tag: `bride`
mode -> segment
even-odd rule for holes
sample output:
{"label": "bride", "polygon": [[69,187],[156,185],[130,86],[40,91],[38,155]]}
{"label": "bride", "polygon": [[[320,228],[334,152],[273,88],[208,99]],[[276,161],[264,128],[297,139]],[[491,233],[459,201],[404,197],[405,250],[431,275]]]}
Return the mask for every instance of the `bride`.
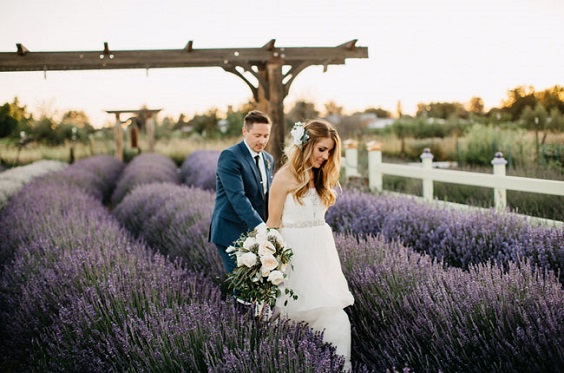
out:
{"label": "bride", "polygon": [[336,201],[336,194],[333,189],[338,183],[340,168],[341,142],[338,134],[331,124],[323,120],[313,120],[306,124],[296,123],[292,131],[294,142],[288,155],[288,162],[276,173],[269,194],[269,217],[266,224],[269,228],[278,228],[284,240],[294,253],[287,271],[288,276],[283,286],[293,290],[298,300],[283,295],[277,299],[276,308],[284,315],[292,320],[307,322],[314,330],[323,331],[324,341],[336,346],[336,353],[345,356],[345,371],[350,370],[351,336],[350,322],[344,308],[353,304],[354,300],[342,271],[331,229],[325,221],[325,211]]}

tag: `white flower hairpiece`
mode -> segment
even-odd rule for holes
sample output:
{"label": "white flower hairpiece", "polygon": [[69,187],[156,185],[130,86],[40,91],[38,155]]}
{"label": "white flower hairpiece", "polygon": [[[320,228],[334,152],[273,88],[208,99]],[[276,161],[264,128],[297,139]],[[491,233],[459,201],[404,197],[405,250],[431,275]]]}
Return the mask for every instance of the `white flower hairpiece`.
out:
{"label": "white flower hairpiece", "polygon": [[309,140],[309,135],[306,131],[303,123],[301,122],[296,122],[294,125],[292,131],[291,129],[291,134],[293,138],[294,142],[294,144],[301,148],[301,146]]}

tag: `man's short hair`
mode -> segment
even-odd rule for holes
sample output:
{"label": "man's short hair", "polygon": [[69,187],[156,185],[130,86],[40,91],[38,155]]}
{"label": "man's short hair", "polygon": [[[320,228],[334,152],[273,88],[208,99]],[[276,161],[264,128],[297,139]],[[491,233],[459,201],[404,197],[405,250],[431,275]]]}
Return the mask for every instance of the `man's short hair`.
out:
{"label": "man's short hair", "polygon": [[270,124],[271,124],[271,121],[269,117],[260,111],[256,110],[252,110],[254,111],[250,111],[245,117],[244,120],[244,124],[247,129],[250,130],[255,123]]}

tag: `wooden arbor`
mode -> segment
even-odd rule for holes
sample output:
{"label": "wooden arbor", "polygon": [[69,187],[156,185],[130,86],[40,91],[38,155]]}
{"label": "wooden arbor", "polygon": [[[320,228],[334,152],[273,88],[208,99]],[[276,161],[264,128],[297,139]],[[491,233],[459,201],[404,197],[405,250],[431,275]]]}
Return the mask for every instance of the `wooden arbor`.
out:
{"label": "wooden arbor", "polygon": [[17,52],[0,52],[0,72],[15,71],[81,70],[127,69],[140,68],[205,67],[217,66],[240,77],[249,87],[260,109],[269,114],[274,124],[268,150],[272,153],[278,163],[282,157],[285,129],[283,102],[293,81],[300,72],[309,66],[322,65],[326,69],[329,64],[344,64],[346,58],[368,58],[368,47],[356,47],[356,39],[335,47],[276,47],[274,38],[262,47],[254,48],[195,49],[191,40],[183,49],[173,50],[137,50],[111,51],[105,42],[103,51],[65,52],[31,52],[21,44],[17,44]]}
{"label": "wooden arbor", "polygon": [[[115,127],[116,147],[116,157],[121,160],[123,160],[123,135],[122,122],[119,114],[128,113],[136,114],[138,118],[141,114],[146,120],[146,128],[148,151],[153,153],[154,149],[154,127],[155,129],[154,116],[162,109],[146,109],[132,110],[126,109],[128,110],[106,110],[107,113],[115,115],[116,123]],[[136,131],[138,130],[137,125],[131,128]],[[134,136],[132,133],[132,140],[137,133]],[[138,144],[136,144],[138,149],[140,149]]]}

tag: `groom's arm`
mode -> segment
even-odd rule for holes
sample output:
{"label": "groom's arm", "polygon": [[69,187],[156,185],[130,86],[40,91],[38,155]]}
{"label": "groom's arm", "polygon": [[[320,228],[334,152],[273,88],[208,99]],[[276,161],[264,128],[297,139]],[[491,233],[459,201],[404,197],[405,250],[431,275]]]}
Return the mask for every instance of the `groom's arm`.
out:
{"label": "groom's arm", "polygon": [[222,184],[229,202],[240,219],[250,228],[253,228],[264,222],[255,210],[245,192],[244,175],[245,171],[243,169],[242,164],[235,153],[226,149],[220,154],[217,171],[219,179]]}

